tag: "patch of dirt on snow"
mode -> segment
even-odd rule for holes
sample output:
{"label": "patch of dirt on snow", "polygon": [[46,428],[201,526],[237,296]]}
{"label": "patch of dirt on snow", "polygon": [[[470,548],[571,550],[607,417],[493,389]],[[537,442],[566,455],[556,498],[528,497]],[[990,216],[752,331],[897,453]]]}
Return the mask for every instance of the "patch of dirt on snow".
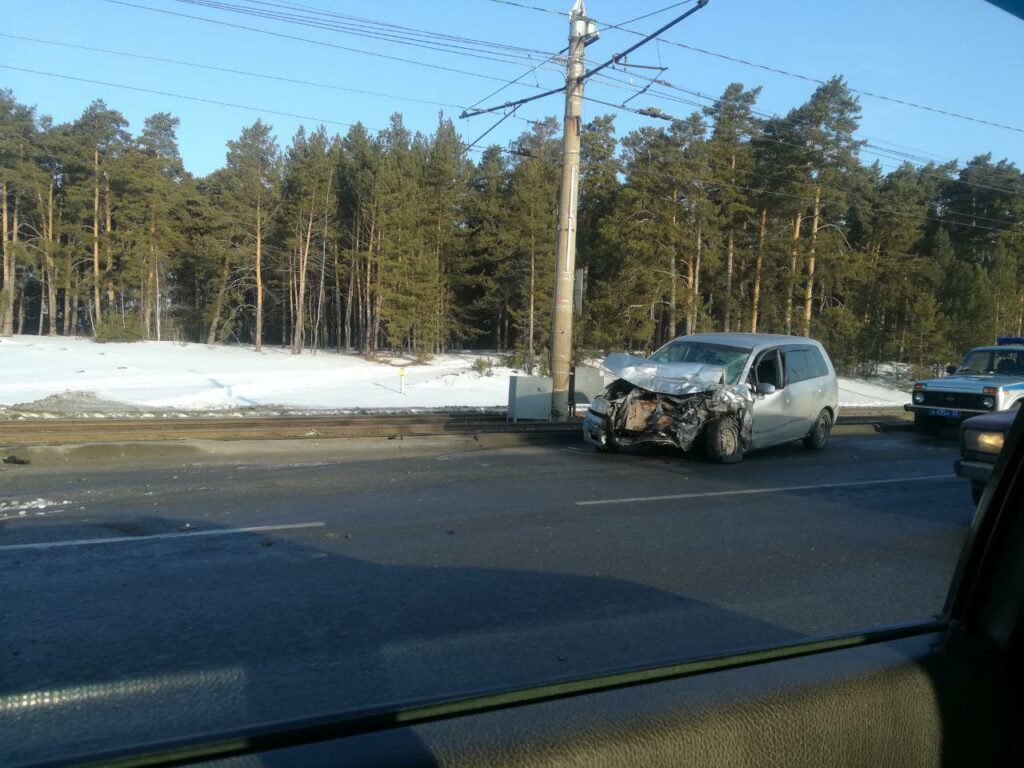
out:
{"label": "patch of dirt on snow", "polygon": [[22,420],[80,418],[84,419],[151,418],[167,419],[234,416],[238,417],[303,416],[440,414],[500,416],[505,414],[505,407],[460,406],[439,408],[420,407],[400,408],[360,408],[324,409],[290,406],[270,405],[194,410],[170,408],[152,408],[101,398],[93,392],[81,391],[66,391],[31,402],[0,407],[0,420]]}
{"label": "patch of dirt on snow", "polygon": [[36,401],[6,406],[0,405],[0,417],[13,420],[33,418],[99,418],[138,417],[144,415],[144,409],[134,405],[102,399],[92,392],[66,391],[61,393],[47,396]]}

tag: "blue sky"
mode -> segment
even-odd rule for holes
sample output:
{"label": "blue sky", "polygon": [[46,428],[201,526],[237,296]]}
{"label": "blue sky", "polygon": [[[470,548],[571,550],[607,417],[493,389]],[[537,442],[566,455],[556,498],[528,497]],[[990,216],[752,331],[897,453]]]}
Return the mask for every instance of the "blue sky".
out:
{"label": "blue sky", "polygon": [[[1024,22],[981,0],[864,0],[855,4],[823,0],[711,0],[708,6],[665,35],[672,40],[818,78],[842,73],[853,87],[1024,129]],[[525,61],[507,63],[436,52],[272,20],[251,18],[173,0],[125,0],[139,5],[220,20],[467,71],[457,73],[211,24],[99,0],[8,0],[0,11],[0,33],[186,61],[454,105],[470,105],[533,66]],[[302,122],[312,127],[318,119],[383,128],[392,112],[401,111],[409,128],[429,132],[436,125],[439,106],[64,48],[0,36],[0,64],[308,116],[306,120],[263,112],[283,146]],[[170,111],[181,119],[179,142],[187,169],[201,176],[223,163],[225,143],[262,113],[0,68],[0,85],[59,122],[74,120],[93,98],[102,98],[127,117],[134,132],[153,111]],[[413,2],[409,0],[279,0],[419,29],[499,42],[553,53],[566,45],[568,22],[558,16],[484,0]],[[861,136],[926,157],[963,160],[987,151],[1024,167],[1024,134],[863,97]],[[815,84],[661,43],[651,44],[630,57],[633,63],[668,66],[662,77],[676,86],[716,96],[731,82],[763,86],[758,109],[782,114],[808,97]],[[669,5],[669,0],[587,0],[587,10],[596,20],[617,23]],[[564,75],[542,69],[485,104],[536,93],[534,86],[558,87]],[[600,62],[639,38],[608,28],[588,50],[588,57]],[[473,140],[495,121],[490,115],[459,120],[457,108],[445,107],[465,140]],[[644,94],[629,103],[684,116],[695,108]],[[525,106],[518,114],[528,119],[561,114],[562,102],[555,96]],[[619,104],[630,91],[589,81],[586,95]],[[504,145],[528,126],[512,118],[486,138]],[[632,27],[650,32],[686,7],[638,21]],[[616,118],[620,134],[652,120],[627,113]],[[571,0],[521,0],[525,4],[567,11]],[[612,110],[594,104],[585,105],[585,118]],[[225,0],[255,8],[253,0]],[[346,126],[332,123],[327,128],[344,133]]]}

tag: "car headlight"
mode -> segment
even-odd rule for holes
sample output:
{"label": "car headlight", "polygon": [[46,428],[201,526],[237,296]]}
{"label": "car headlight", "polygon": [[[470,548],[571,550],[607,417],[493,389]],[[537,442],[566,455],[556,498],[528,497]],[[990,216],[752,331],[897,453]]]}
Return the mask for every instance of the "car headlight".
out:
{"label": "car headlight", "polygon": [[995,400],[991,397],[987,397],[983,399],[982,403],[985,408],[990,409],[994,408],[995,404]]}
{"label": "car headlight", "polygon": [[1001,432],[990,432],[978,430],[969,430],[964,430],[963,440],[965,449],[977,452],[993,454],[998,454],[1002,449],[1004,442],[1004,434]]}
{"label": "car headlight", "polygon": [[923,403],[925,398],[923,392],[918,391],[913,394],[913,399],[915,403],[919,404]]}

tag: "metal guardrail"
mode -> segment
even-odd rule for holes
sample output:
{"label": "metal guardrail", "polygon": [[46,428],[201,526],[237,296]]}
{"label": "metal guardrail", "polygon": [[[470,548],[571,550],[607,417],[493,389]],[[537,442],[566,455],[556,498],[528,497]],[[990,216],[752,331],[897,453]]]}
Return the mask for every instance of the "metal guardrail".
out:
{"label": "metal guardrail", "polygon": [[[17,446],[74,443],[203,440],[226,440],[387,438],[486,433],[531,433],[552,435],[579,433],[580,420],[561,423],[537,422],[509,422],[502,416],[457,415],[448,414],[378,415],[363,415],[244,417],[213,417],[117,419],[31,419],[0,421],[0,446]],[[841,413],[837,425],[864,425],[907,420],[901,408]]]}
{"label": "metal guardrail", "polygon": [[471,417],[447,415],[361,415],[357,416],[334,416],[143,419],[37,419],[0,422],[0,445],[12,446],[69,443],[104,442],[165,441],[193,439],[218,440],[315,439],[375,437],[379,438],[510,432],[564,433],[579,431],[579,423],[508,422],[502,417]]}

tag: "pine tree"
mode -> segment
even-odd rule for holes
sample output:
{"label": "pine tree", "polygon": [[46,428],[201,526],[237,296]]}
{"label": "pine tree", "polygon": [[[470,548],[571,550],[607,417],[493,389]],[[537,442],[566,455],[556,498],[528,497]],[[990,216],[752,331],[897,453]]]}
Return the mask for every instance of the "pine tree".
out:
{"label": "pine tree", "polygon": [[238,139],[228,142],[224,183],[226,207],[239,229],[232,243],[245,253],[246,272],[251,268],[251,281],[255,295],[255,313],[253,339],[256,351],[262,351],[264,312],[264,251],[277,211],[281,183],[280,152],[270,126],[258,119],[254,124],[243,129]]}

